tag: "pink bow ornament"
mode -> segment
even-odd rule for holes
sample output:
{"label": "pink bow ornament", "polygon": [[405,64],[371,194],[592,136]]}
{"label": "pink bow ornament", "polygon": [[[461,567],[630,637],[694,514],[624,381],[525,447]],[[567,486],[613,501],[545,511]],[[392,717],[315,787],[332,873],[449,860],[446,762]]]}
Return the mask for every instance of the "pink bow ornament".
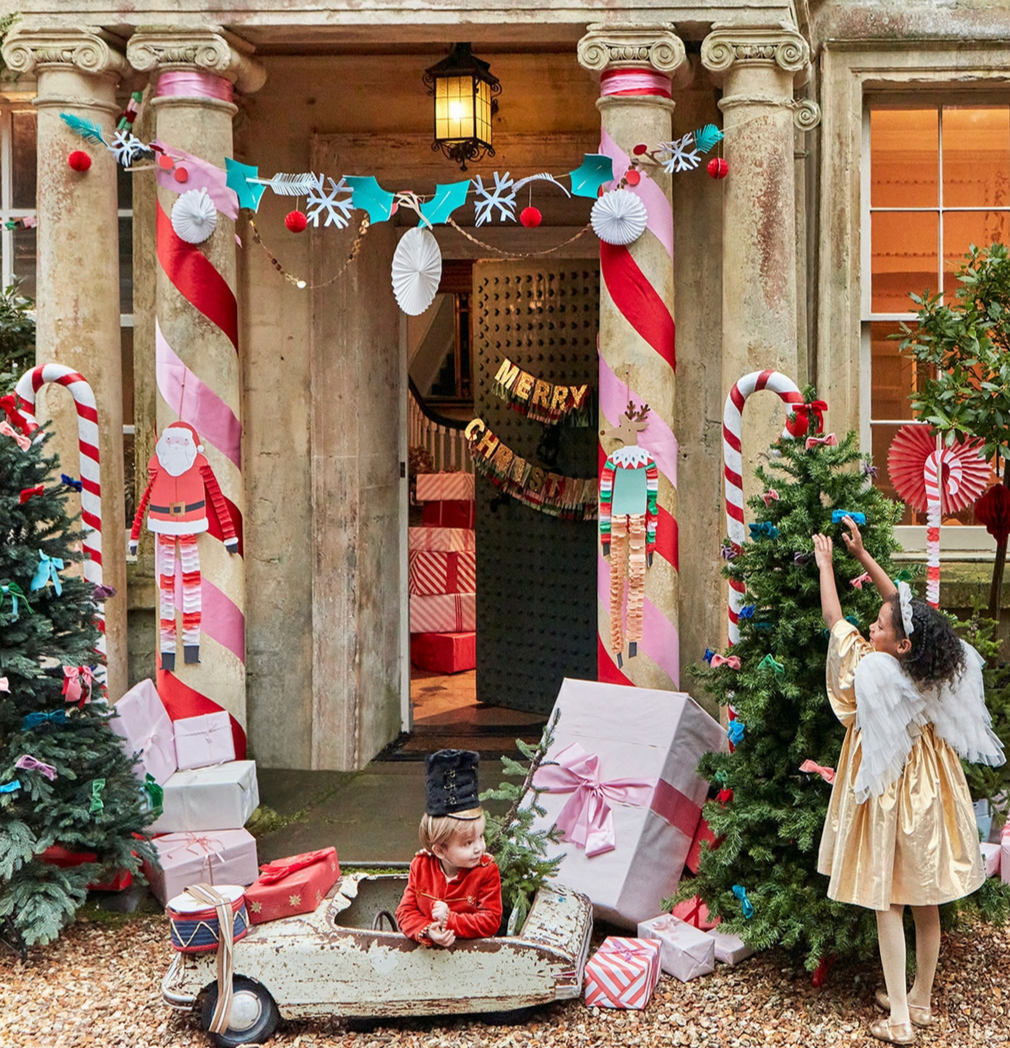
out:
{"label": "pink bow ornament", "polygon": [[725,664],[731,669],[738,670],[742,667],[740,657],[734,656],[724,657],[718,654],[712,656],[711,665],[714,668]]}
{"label": "pink bow ornament", "polygon": [[[63,666],[65,678],[62,691],[67,703],[76,703],[81,707],[91,699],[94,676],[91,667],[75,667]],[[86,697],[84,691],[86,687],[87,692]]]}
{"label": "pink bow ornament", "polygon": [[835,770],[829,767],[819,765],[807,758],[799,768],[800,772],[819,774],[826,783],[833,784],[836,776]]}
{"label": "pink bow ornament", "polygon": [[850,580],[850,585],[861,590],[864,583],[871,581],[870,573],[866,572]]}
{"label": "pink bow ornament", "polygon": [[8,436],[15,440],[21,449],[27,451],[31,444],[30,438],[19,433],[11,426],[9,422],[5,421],[0,422],[0,434]]}
{"label": "pink bow ornament", "polygon": [[808,450],[818,445],[829,446],[837,446],[838,443],[836,435],[832,433],[824,437],[808,437],[805,442],[805,449]]}
{"label": "pink bow ornament", "polygon": [[766,507],[769,507],[772,501],[777,501],[781,498],[775,489],[770,489],[761,495],[762,498]]}
{"label": "pink bow ornament", "polygon": [[679,924],[685,923],[671,914],[665,914],[648,923],[651,929],[660,932],[673,932]]}
{"label": "pink bow ornament", "polygon": [[36,770],[52,782],[57,774],[56,768],[39,760],[30,754],[23,754],[15,763],[15,767],[19,770]]}
{"label": "pink bow ornament", "polygon": [[572,794],[557,817],[556,824],[564,839],[584,849],[587,859],[614,850],[616,843],[613,815],[609,801],[637,806],[647,803],[655,786],[654,782],[637,779],[616,779],[604,782],[600,779],[598,755],[588,753],[575,741],[554,756],[555,764],[543,766],[537,771],[536,784],[546,792]]}
{"label": "pink bow ornament", "polygon": [[9,693],[9,681],[7,677],[0,677],[0,692]]}

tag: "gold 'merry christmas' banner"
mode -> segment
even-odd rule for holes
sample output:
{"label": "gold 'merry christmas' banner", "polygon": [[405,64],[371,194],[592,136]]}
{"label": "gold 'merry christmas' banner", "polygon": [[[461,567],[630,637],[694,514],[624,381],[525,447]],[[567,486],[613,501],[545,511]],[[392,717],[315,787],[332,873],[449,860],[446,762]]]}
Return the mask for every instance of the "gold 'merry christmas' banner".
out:
{"label": "gold 'merry christmas' banner", "polygon": [[563,420],[574,427],[585,427],[591,424],[589,408],[589,385],[558,385],[539,379],[520,368],[505,357],[495,377],[493,389],[496,395],[509,402],[510,407],[533,420],[548,424],[555,424]]}

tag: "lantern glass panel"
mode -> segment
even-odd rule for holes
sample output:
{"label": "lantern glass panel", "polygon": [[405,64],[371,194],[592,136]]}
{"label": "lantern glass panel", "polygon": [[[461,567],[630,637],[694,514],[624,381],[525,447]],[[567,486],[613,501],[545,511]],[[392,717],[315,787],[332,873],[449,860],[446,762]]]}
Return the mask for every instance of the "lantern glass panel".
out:
{"label": "lantern glass panel", "polygon": [[474,104],[472,79],[468,76],[438,77],[435,87],[435,139],[451,141],[470,138],[474,136]]}
{"label": "lantern glass panel", "polygon": [[483,81],[478,81],[475,109],[476,123],[476,138],[490,146],[492,142],[491,119],[491,96],[490,85]]}

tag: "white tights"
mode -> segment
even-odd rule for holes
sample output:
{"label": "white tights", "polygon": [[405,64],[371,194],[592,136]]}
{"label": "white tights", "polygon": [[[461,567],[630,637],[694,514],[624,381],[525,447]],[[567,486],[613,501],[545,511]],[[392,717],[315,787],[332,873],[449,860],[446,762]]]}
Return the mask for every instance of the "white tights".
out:
{"label": "white tights", "polygon": [[937,905],[911,907],[915,924],[916,970],[914,983],[906,994],[906,947],[903,923],[903,905],[892,905],[888,910],[876,911],[878,942],[887,992],[891,1006],[890,1023],[909,1023],[908,1006],[929,1008],[940,943],[940,925]]}

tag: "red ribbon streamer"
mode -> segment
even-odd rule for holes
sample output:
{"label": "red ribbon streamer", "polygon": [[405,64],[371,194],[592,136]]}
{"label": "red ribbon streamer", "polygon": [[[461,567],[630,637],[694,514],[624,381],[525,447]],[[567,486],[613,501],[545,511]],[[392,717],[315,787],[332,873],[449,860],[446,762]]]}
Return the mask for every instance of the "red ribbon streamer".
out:
{"label": "red ribbon streamer", "polygon": [[675,327],[673,318],[666,304],[638,266],[627,247],[610,245],[601,240],[600,247],[601,271],[609,293],[618,309],[643,339],[650,344],[672,368],[676,369],[675,350]]}

